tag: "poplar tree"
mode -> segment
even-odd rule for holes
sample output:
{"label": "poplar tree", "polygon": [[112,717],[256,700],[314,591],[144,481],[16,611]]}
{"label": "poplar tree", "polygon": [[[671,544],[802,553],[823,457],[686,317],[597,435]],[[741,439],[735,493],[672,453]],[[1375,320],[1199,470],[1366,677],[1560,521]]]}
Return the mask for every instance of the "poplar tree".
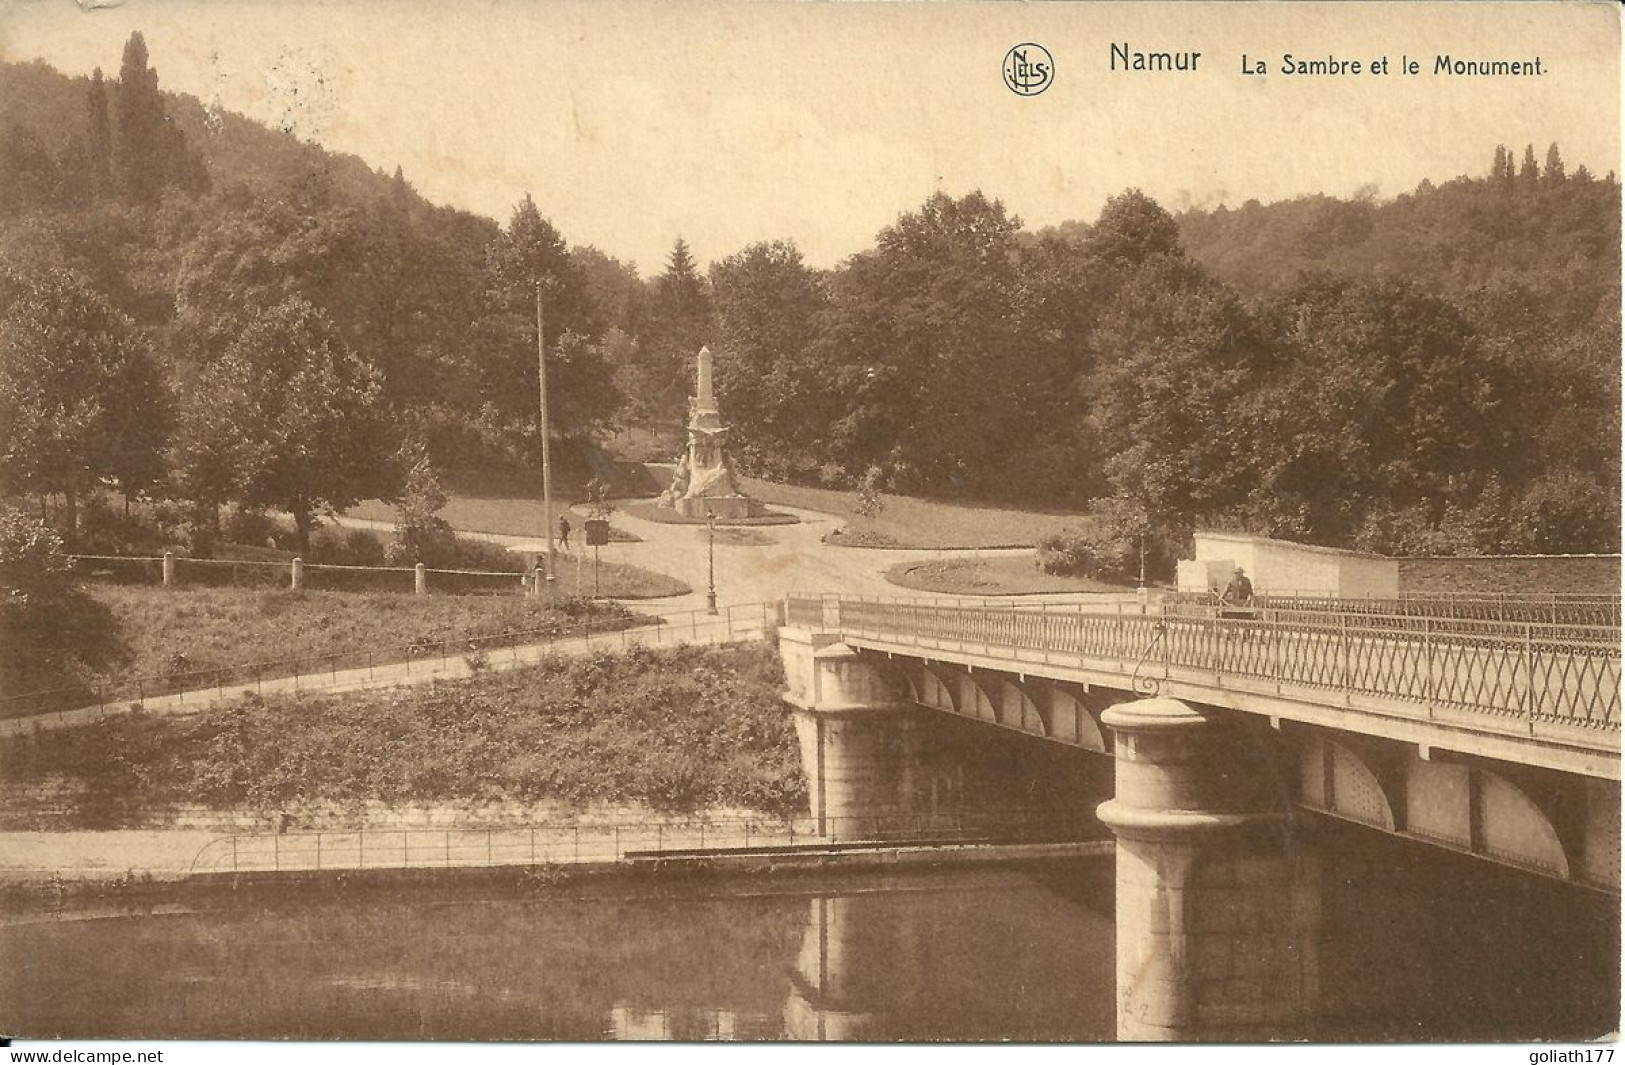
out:
{"label": "poplar tree", "polygon": [[1527,189],[1535,186],[1539,179],[1539,170],[1532,144],[1526,146],[1522,164],[1518,174],[1518,181],[1520,185]]}
{"label": "poplar tree", "polygon": [[162,153],[165,137],[165,120],[156,71],[148,67],[148,54],[142,33],[132,32],[124,48],[115,103],[112,130],[112,158],[120,189],[126,197],[137,202],[155,201],[164,181],[164,161]]}
{"label": "poplar tree", "polygon": [[1549,146],[1546,156],[1543,178],[1549,184],[1561,184],[1565,179],[1565,169],[1559,151],[1558,145],[1554,142]]}
{"label": "poplar tree", "polygon": [[93,73],[87,96],[87,114],[89,134],[87,157],[90,182],[97,195],[106,193],[111,185],[112,169],[112,137],[106,85],[101,68],[97,67]]}

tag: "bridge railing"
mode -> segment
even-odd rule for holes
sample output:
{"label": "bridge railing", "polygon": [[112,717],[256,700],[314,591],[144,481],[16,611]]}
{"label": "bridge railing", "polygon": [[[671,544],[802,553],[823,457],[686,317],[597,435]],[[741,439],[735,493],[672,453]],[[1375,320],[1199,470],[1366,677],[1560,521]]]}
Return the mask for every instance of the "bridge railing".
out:
{"label": "bridge railing", "polygon": [[[1271,592],[1257,595],[1253,605],[1279,620],[1296,621],[1301,615],[1352,614],[1370,617],[1455,619],[1588,626],[1618,626],[1621,618],[1621,597],[1613,594],[1436,594],[1382,598],[1344,598],[1313,594]],[[1214,611],[1218,604],[1210,593],[1170,593],[1162,599],[1167,612],[1185,615],[1205,615]]]}
{"label": "bridge railing", "polygon": [[843,598],[821,600],[819,610],[828,630],[928,646],[1010,651],[1014,659],[1069,657],[1110,665],[1133,677],[1244,678],[1292,688],[1381,696],[1429,707],[1445,707],[1530,721],[1554,721],[1617,732],[1620,728],[1621,653],[1618,627],[1349,613],[1307,612],[1284,620],[1266,609],[1229,617],[1182,615],[1176,612],[1099,612],[1065,606],[1042,609],[938,606],[925,601],[889,603]]}

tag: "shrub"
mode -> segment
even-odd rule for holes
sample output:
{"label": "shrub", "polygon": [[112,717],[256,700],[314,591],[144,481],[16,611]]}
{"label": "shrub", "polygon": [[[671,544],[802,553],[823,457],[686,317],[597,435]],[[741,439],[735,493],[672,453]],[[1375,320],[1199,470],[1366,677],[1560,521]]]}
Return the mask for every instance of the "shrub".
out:
{"label": "shrub", "polygon": [[438,568],[451,568],[451,561],[455,555],[455,537],[449,524],[438,515],[450,498],[442,487],[426,454],[421,445],[408,445],[401,458],[408,466],[397,508],[397,522],[394,536],[385,552],[391,564],[410,565],[419,563]]}
{"label": "shrub", "polygon": [[43,677],[77,681],[96,665],[116,658],[123,652],[106,609],[88,597],[74,582],[60,537],[40,520],[15,508],[0,504],[0,691],[28,691]]}
{"label": "shrub", "polygon": [[245,508],[234,505],[226,509],[221,525],[222,536],[226,540],[233,543],[263,547],[275,546],[283,542],[285,538],[291,535],[291,531],[268,516],[262,510]]}
{"label": "shrub", "polygon": [[861,517],[872,518],[877,517],[885,508],[885,501],[881,493],[888,483],[887,473],[877,465],[870,465],[864,474],[858,486],[857,498],[852,508],[854,514]]}
{"label": "shrub", "polygon": [[1037,553],[1039,565],[1045,572],[1130,583],[1140,575],[1142,549],[1147,578],[1165,578],[1171,575],[1180,550],[1180,532],[1172,529],[1153,529],[1142,508],[1132,500],[1112,497],[1097,501],[1082,523],[1064,528],[1040,538]]}
{"label": "shrub", "polygon": [[513,671],[479,671],[480,676],[381,694],[252,698],[187,716],[123,715],[94,724],[0,743],[0,778],[32,781],[55,775],[84,781],[89,788],[71,820],[105,826],[136,821],[168,802],[202,803],[217,809],[275,811],[292,802],[444,802],[531,801],[638,803],[684,812],[714,805],[741,806],[777,814],[803,813],[806,798],[793,725],[778,703],[783,682],[774,648],[760,644],[735,648],[630,648],[626,652],[554,657]]}

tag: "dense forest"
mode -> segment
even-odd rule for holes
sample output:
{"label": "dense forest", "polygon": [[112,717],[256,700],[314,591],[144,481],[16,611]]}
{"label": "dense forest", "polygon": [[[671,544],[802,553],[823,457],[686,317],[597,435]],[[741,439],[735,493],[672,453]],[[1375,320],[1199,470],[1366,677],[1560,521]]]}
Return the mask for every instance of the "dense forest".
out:
{"label": "dense forest", "polygon": [[1313,198],[1173,214],[1132,188],[1112,198],[1095,220],[1032,233],[988,195],[934,196],[831,271],[809,268],[791,241],[758,242],[703,269],[681,240],[653,279],[591,247],[573,246],[521,191],[506,224],[425,201],[405,178],[164,90],[138,34],[127,43],[117,77],[68,78],[39,63],[0,65],[0,493],[30,499],[72,537],[79,503],[100,489],[192,507],[200,537],[224,505],[291,512],[304,535],[319,514],[370,497],[395,498],[416,471],[537,462],[535,310],[541,290],[556,436],[584,445],[618,425],[676,426],[684,414],[693,352],[709,343],[742,467],[783,480],[1046,506],[1089,506],[1117,530],[1175,541],[1200,524],[1397,553],[1618,551],[1620,520],[1620,189],[1614,177],[1567,169],[1559,151],[1486,146],[1487,174],[1428,184],[1392,200]]}

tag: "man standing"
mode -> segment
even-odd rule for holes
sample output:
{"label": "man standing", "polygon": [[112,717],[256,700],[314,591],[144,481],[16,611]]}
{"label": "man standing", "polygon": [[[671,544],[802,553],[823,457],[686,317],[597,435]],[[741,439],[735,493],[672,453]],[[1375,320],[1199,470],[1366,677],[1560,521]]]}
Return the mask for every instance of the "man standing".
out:
{"label": "man standing", "polygon": [[560,549],[565,551],[569,551],[569,538],[571,530],[571,526],[568,520],[567,516],[561,515],[559,519],[558,532],[558,538]]}
{"label": "man standing", "polygon": [[1245,574],[1244,569],[1239,566],[1235,568],[1233,577],[1222,594],[1221,599],[1222,604],[1233,606],[1250,607],[1253,603],[1254,594],[1251,581]]}

